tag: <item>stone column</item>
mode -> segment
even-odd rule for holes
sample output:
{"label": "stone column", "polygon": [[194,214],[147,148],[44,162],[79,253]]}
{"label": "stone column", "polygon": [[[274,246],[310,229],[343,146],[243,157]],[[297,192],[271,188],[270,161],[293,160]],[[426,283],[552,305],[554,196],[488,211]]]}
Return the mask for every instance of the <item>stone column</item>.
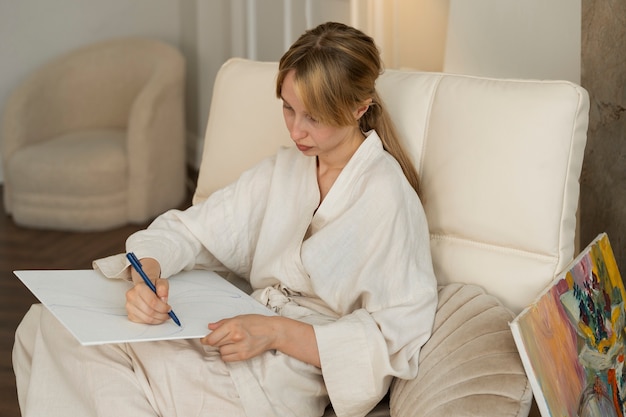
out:
{"label": "stone column", "polygon": [[580,242],[583,249],[598,233],[607,232],[623,278],[626,278],[626,0],[582,0],[582,53],[581,85],[589,91],[591,105],[588,138],[581,180],[580,231]]}

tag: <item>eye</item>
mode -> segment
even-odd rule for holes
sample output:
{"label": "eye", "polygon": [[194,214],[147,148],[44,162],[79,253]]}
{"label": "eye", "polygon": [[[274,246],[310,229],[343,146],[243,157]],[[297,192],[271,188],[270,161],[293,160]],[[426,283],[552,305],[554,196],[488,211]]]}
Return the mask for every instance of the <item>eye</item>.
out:
{"label": "eye", "polygon": [[318,120],[310,115],[308,114],[305,115],[305,116],[310,122],[318,124]]}
{"label": "eye", "polygon": [[284,110],[292,112],[293,110],[293,109],[290,105],[285,102],[283,102],[283,108]]}

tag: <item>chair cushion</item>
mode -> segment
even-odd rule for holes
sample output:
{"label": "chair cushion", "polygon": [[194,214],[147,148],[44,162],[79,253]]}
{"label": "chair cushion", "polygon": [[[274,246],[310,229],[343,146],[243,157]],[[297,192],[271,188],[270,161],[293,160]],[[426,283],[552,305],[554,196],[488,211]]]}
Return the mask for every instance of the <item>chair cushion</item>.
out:
{"label": "chair cushion", "polygon": [[128,165],[125,147],[125,132],[120,130],[99,130],[74,132],[22,148],[16,152],[10,160],[7,169],[7,176],[10,180],[13,205],[13,212],[16,223],[24,225],[57,229],[76,230],[102,229],[126,223],[127,214]]}
{"label": "chair cushion", "polygon": [[[438,417],[461,416],[484,416],[488,415],[526,417],[531,406],[532,392],[516,348],[508,323],[515,316],[494,297],[487,294],[477,285],[451,284],[439,287],[439,303],[432,336],[422,349],[417,377],[410,381],[397,379],[393,382],[389,401],[385,400],[369,413],[366,417]],[[336,413],[329,407],[323,417],[334,417]]]}
{"label": "chair cushion", "polygon": [[125,189],[127,185],[127,166],[125,144],[125,131],[117,130],[77,131],[21,148],[16,152],[9,162],[9,173],[13,187],[25,191],[73,196],[80,195],[93,195],[115,193]]}
{"label": "chair cushion", "polygon": [[413,73],[389,70],[379,78],[378,89],[420,174],[422,199],[430,230],[433,262],[438,282],[442,285],[458,282],[482,286],[516,314],[528,305],[573,258],[580,175],[585,145],[589,104],[588,95],[581,87],[563,81],[507,80],[447,74]]}
{"label": "chair cushion", "polygon": [[414,380],[394,380],[391,389],[390,403],[391,415],[405,417],[427,416],[432,417],[497,415],[502,416],[527,416],[531,406],[532,392],[508,324],[515,316],[494,297],[485,293],[480,287],[455,283],[439,288],[439,302],[432,336],[421,350],[418,374]]}
{"label": "chair cushion", "polygon": [[[389,417],[390,413],[389,404],[387,400],[383,400],[382,402],[378,404],[375,408],[368,413],[366,417]],[[323,416],[324,417],[336,417],[336,414],[333,409],[329,406]]]}

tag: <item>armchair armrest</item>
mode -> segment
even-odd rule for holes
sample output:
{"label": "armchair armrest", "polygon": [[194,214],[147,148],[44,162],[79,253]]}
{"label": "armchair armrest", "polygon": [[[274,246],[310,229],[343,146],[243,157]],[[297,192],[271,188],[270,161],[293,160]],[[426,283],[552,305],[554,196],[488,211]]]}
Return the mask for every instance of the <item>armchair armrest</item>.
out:
{"label": "armchair armrest", "polygon": [[40,73],[28,78],[11,93],[3,111],[3,115],[1,148],[4,165],[13,153],[22,147],[54,135],[61,129],[60,121],[47,117],[46,109],[56,107],[57,93],[53,88],[49,88],[44,79],[46,73]]}
{"label": "armchair armrest", "polygon": [[185,63],[182,55],[176,50],[155,45],[154,48],[161,47],[160,54],[168,59],[155,66],[148,80],[132,104],[128,122],[127,149],[131,159],[129,166],[129,195],[128,214],[130,222],[140,222],[155,216],[181,203],[185,196],[185,143],[184,86]]}
{"label": "armchair armrest", "polygon": [[392,416],[412,417],[421,416],[527,416],[531,407],[532,392],[508,324],[515,316],[494,297],[487,294],[478,286],[455,283],[439,288],[439,303],[432,336],[421,350],[418,374],[414,380],[394,380],[391,388],[390,405]]}

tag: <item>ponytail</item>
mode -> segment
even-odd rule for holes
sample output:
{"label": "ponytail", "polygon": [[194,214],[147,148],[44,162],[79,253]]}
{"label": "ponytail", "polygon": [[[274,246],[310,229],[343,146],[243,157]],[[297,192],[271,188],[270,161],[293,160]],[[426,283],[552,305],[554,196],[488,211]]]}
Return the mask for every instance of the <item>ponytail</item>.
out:
{"label": "ponytail", "polygon": [[394,125],[378,93],[374,90],[373,101],[368,110],[361,118],[359,122],[361,130],[364,132],[374,129],[380,137],[384,149],[396,159],[409,183],[418,195],[420,195],[419,178],[417,171],[408,154],[402,145]]}

